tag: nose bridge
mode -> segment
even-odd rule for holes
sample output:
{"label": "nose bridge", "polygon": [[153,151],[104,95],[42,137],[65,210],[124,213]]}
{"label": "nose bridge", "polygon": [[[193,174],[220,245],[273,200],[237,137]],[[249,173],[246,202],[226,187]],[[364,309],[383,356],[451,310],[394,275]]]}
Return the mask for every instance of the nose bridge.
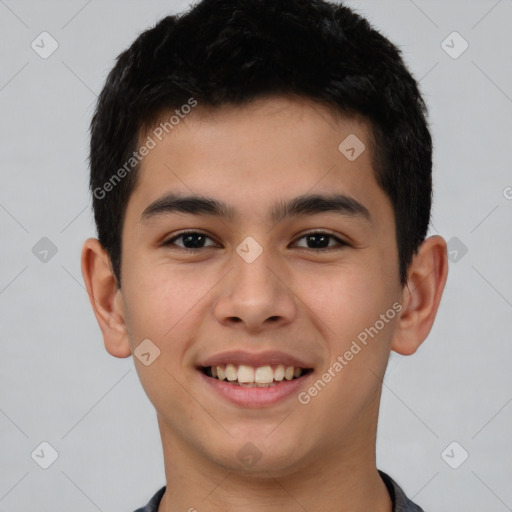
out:
{"label": "nose bridge", "polygon": [[[270,249],[262,250],[260,254],[253,258],[247,259],[242,253],[244,246],[241,244],[237,251],[238,255],[234,258],[233,287],[233,292],[242,297],[254,297],[269,298],[272,293],[276,283],[275,271],[271,270],[273,264]],[[247,255],[250,256],[253,249],[251,248]]]}
{"label": "nose bridge", "polygon": [[260,329],[270,324],[275,325],[281,325],[289,322],[296,316],[296,304],[292,292],[283,282],[285,278],[283,271],[279,271],[279,262],[274,258],[271,250],[265,249],[254,240],[246,239],[237,248],[237,252],[233,256],[233,269],[229,273],[215,306],[215,314],[219,322],[226,323],[241,323],[252,329]]}

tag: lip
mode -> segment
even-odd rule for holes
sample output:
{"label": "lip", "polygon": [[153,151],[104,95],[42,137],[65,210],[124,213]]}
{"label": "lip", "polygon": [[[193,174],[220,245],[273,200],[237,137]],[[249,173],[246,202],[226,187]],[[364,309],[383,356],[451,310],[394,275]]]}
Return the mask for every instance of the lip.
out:
{"label": "lip", "polygon": [[277,385],[270,387],[245,387],[232,384],[226,381],[222,381],[208,376],[199,369],[196,371],[200,376],[205,386],[207,391],[211,391],[226,400],[239,406],[250,408],[256,408],[268,406],[272,406],[284,401],[292,396],[297,396],[300,388],[306,385],[314,372],[311,371],[300,377],[289,381],[282,381]]}
{"label": "lip", "polygon": [[202,361],[198,366],[206,367],[225,364],[241,364],[254,367],[270,365],[279,365],[299,367],[305,369],[311,369],[312,365],[291,355],[281,351],[272,350],[254,353],[241,350],[232,350],[216,354]]}

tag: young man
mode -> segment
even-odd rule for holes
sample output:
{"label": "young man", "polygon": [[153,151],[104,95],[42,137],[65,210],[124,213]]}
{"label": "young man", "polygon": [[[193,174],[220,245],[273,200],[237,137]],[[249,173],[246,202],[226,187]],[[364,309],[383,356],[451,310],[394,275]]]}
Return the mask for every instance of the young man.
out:
{"label": "young man", "polygon": [[426,237],[430,217],[432,149],[423,100],[397,49],[362,18],[342,5],[314,0],[203,0],[182,16],[168,16],[142,35],[119,57],[100,96],[91,127],[90,180],[98,238],[85,241],[82,254],[82,272],[107,351],[117,358],[132,355],[143,387],[156,410],[163,448],[166,483],[140,511],[230,511],[259,512],[282,511],[421,511],[390,477],[376,468],[375,443],[382,382],[390,351],[412,355],[430,333],[447,277],[446,242],[439,236]]}

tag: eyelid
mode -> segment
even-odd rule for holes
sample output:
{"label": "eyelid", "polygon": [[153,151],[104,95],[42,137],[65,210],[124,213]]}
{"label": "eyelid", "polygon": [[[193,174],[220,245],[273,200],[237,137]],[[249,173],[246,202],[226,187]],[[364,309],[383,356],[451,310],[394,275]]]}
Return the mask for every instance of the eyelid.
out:
{"label": "eyelid", "polygon": [[310,235],[318,235],[322,234],[334,239],[337,243],[337,245],[328,247],[327,248],[317,249],[305,247],[301,248],[310,251],[317,252],[328,251],[334,249],[340,248],[346,246],[350,246],[350,244],[342,238],[336,234],[328,230],[322,229],[318,229],[316,230],[310,230],[300,235],[296,238],[294,243]]}
{"label": "eyelid", "polygon": [[[174,235],[170,238],[165,240],[162,244],[163,246],[170,245],[174,244],[176,240],[184,236],[192,234],[202,235],[208,238],[216,243],[214,238],[205,232],[198,230],[185,230],[187,231],[180,232]],[[194,249],[178,246],[181,249],[188,251],[198,251],[205,248]],[[211,245],[206,247],[212,247]]]}
{"label": "eyelid", "polygon": [[[319,228],[320,229],[307,231],[295,238],[294,243],[310,235],[321,234],[326,235],[336,241],[338,245],[331,246],[326,248],[314,249],[316,248],[301,247],[301,249],[314,252],[323,252],[351,245],[349,243],[341,238],[336,234],[324,229],[323,230]],[[217,243],[210,235],[205,232],[198,230],[187,230],[176,234],[162,243],[163,246],[174,244],[177,239],[190,234],[195,234],[202,235]],[[179,248],[189,252],[198,252],[209,247],[214,247],[211,245],[195,249],[179,246]]]}

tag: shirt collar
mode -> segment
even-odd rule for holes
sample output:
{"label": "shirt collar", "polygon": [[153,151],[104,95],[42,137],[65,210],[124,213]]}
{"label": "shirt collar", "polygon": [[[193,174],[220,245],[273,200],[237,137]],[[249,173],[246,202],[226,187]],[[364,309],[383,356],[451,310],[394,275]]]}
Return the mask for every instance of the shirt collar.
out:
{"label": "shirt collar", "polygon": [[[382,471],[378,470],[379,474],[387,487],[389,493],[393,504],[393,512],[424,512],[420,507],[409,500],[399,485],[388,475]],[[137,509],[135,512],[158,512],[158,508],[167,486],[162,486],[156,493],[147,504],[145,507]]]}

